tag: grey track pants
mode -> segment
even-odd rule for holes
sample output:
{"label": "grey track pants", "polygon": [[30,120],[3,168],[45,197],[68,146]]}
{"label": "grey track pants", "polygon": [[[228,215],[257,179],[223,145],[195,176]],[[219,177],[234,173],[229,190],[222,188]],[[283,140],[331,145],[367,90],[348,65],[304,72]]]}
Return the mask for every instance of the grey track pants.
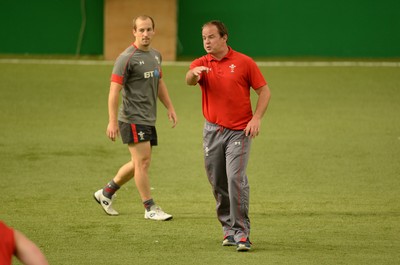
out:
{"label": "grey track pants", "polygon": [[248,216],[249,202],[249,186],[246,171],[249,157],[251,142],[251,138],[245,136],[244,131],[234,131],[206,121],[204,126],[203,135],[203,141],[205,168],[210,183],[216,200],[216,210],[218,219],[222,225],[224,236],[233,235],[236,241],[239,241],[248,238],[250,233],[250,221]]}

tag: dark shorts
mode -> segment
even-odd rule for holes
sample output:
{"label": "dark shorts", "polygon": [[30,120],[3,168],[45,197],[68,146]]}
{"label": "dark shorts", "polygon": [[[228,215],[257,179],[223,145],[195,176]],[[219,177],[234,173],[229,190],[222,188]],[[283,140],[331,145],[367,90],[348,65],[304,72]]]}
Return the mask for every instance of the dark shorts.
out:
{"label": "dark shorts", "polygon": [[131,124],[119,121],[118,123],[122,140],[124,144],[138,143],[141,142],[150,141],[151,146],[156,146],[158,143],[157,138],[157,134],[155,126],[142,125],[138,124]]}

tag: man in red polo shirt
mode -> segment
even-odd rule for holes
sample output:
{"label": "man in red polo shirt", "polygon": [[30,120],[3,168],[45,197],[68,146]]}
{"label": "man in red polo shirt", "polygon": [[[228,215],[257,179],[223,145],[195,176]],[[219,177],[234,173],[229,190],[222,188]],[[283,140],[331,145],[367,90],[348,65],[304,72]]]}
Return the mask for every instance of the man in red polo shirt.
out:
{"label": "man in red polo shirt", "polygon": [[[222,226],[224,235],[222,246],[236,246],[238,251],[247,251],[251,249],[250,234],[250,222],[248,214],[249,202],[249,186],[246,171],[250,151],[251,139],[258,136],[261,126],[261,120],[267,108],[270,98],[270,90],[263,76],[255,62],[249,57],[232,49],[227,43],[228,33],[224,24],[219,21],[211,21],[203,25],[202,32],[204,49],[208,54],[193,61],[186,75],[186,83],[193,86],[199,84],[202,91],[202,106],[203,114],[206,120],[203,133],[203,142],[205,165],[208,178],[211,184],[216,201],[216,207],[218,218]],[[250,88],[254,89],[258,96],[258,101],[253,115],[250,96]]]}
{"label": "man in red polo shirt", "polygon": [[12,264],[12,260],[13,254],[20,260],[22,264],[37,265],[49,265],[45,257],[39,248],[30,240],[23,234],[17,230],[11,228],[1,221],[0,222],[0,264],[5,265]]}

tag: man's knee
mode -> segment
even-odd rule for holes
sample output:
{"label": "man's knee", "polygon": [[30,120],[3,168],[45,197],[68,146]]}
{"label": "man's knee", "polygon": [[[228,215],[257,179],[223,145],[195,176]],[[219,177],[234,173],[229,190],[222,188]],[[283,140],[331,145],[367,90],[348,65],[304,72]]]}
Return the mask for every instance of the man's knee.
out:
{"label": "man's knee", "polygon": [[150,156],[144,156],[146,157],[134,158],[133,157],[133,162],[135,166],[135,169],[147,170],[149,168],[151,160]]}

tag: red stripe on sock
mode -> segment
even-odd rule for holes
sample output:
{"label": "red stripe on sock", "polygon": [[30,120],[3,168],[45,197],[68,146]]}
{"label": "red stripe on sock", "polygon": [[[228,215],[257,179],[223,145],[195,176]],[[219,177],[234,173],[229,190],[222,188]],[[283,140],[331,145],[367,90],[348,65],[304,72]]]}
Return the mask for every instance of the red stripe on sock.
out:
{"label": "red stripe on sock", "polygon": [[107,187],[103,190],[105,190],[105,192],[114,194],[116,190],[117,189],[109,188],[111,187]]}

